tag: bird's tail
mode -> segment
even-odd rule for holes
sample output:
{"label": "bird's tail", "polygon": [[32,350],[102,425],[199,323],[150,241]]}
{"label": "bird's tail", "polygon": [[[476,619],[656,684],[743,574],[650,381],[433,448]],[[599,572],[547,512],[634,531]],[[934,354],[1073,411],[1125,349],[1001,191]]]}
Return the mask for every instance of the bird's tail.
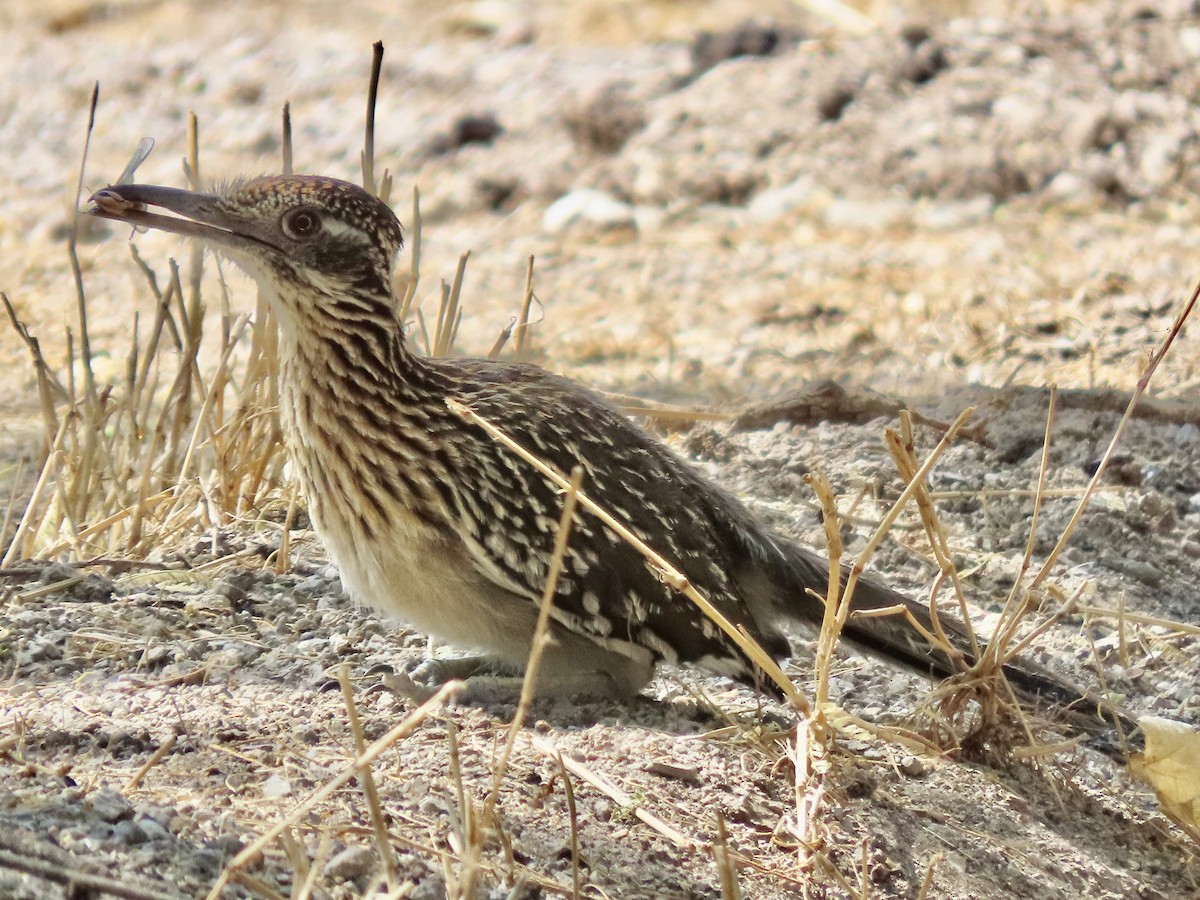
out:
{"label": "bird's tail", "polygon": [[[946,678],[966,671],[977,663],[976,646],[981,651],[987,646],[982,637],[974,641],[962,622],[955,616],[938,612],[936,624],[928,604],[911,600],[868,576],[859,576],[850,596],[851,612],[842,631],[842,638],[858,648],[923,674]],[[1120,708],[1032,661],[1019,657],[1002,664],[1002,671],[1019,698],[1032,707],[1046,711],[1072,729],[1101,739],[1101,748],[1111,752],[1114,727],[1118,734],[1131,735],[1138,727]],[[767,567],[766,579],[779,588],[775,602],[776,615],[818,627],[825,611],[821,598],[828,592],[829,563],[820,556],[772,534],[771,545],[760,564]],[[849,570],[842,570],[841,587],[846,590]]]}

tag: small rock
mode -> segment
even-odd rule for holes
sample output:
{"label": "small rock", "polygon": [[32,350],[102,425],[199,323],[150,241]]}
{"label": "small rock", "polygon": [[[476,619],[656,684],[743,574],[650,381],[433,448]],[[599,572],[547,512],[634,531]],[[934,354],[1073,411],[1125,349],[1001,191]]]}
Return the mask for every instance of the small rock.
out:
{"label": "small rock", "polygon": [[1171,434],[1174,440],[1179,443],[1194,442],[1200,440],[1200,427],[1192,423],[1185,423],[1172,430]]}
{"label": "small rock", "polygon": [[1189,56],[1196,58],[1200,58],[1200,28],[1191,27],[1181,29],[1179,33],[1179,41],[1181,46]]}
{"label": "small rock", "polygon": [[326,587],[326,581],[321,575],[312,575],[297,583],[293,589],[294,594],[301,597],[310,597],[322,592]]}
{"label": "small rock", "polygon": [[185,603],[184,610],[189,617],[221,615],[228,614],[231,610],[231,603],[228,598],[218,593],[209,593],[205,592],[188,598]]}
{"label": "small rock", "polygon": [[75,578],[79,573],[75,568],[64,564],[55,562],[45,566],[40,575],[40,581],[44,584],[54,584]]}
{"label": "small rock", "polygon": [[748,204],[747,211],[751,219],[761,222],[771,222],[805,206],[814,195],[815,181],[811,176],[805,176],[785,186],[760,192]]}
{"label": "small rock", "polygon": [[218,581],[214,588],[214,593],[227,599],[231,605],[238,606],[245,604],[249,598],[248,593],[243,586],[240,579],[228,577]]}
{"label": "small rock", "polygon": [[350,846],[333,856],[325,865],[323,873],[327,878],[343,880],[351,880],[366,875],[371,872],[375,865],[376,859],[375,853],[372,849],[361,846]]}
{"label": "small rock", "polygon": [[1096,199],[1096,193],[1091,182],[1075,173],[1064,171],[1054,176],[1044,189],[1043,196],[1049,201],[1076,208],[1093,205]]}
{"label": "small rock", "polygon": [[607,193],[592,189],[577,189],[556,200],[543,214],[543,226],[548,232],[560,234],[581,226],[597,230],[608,230],[634,226],[635,216],[633,207],[616,199]]}
{"label": "small rock", "polygon": [[643,106],[631,95],[629,85],[617,83],[607,85],[566,112],[563,117],[564,124],[576,143],[589,151],[605,154],[613,154],[620,150],[631,136],[644,128],[646,123]]}
{"label": "small rock", "polygon": [[326,594],[322,594],[317,601],[316,605],[317,611],[323,611],[340,609],[346,606],[348,599],[343,591],[339,581],[335,591],[331,585],[331,592]]}
{"label": "small rock", "polygon": [[964,200],[936,202],[922,207],[918,211],[917,222],[920,226],[932,230],[953,230],[986,221],[992,214],[994,207],[994,200],[990,195],[980,194],[973,198]]}
{"label": "small rock", "polygon": [[950,66],[944,50],[940,45],[927,39],[904,56],[899,65],[897,73],[901,79],[918,85],[925,84],[932,80],[941,72]]}
{"label": "small rock", "polygon": [[942,864],[947,868],[960,875],[966,874],[968,870],[968,863],[966,857],[955,851],[949,851],[944,854]]}
{"label": "small rock", "polygon": [[1181,156],[1185,142],[1190,139],[1184,128],[1175,133],[1168,131],[1150,136],[1141,150],[1138,170],[1143,180],[1153,187],[1159,188],[1177,181],[1180,174]]}
{"label": "small rock", "polygon": [[819,93],[816,101],[817,111],[822,121],[831,122],[838,121],[847,107],[855,98],[858,88],[856,84],[843,80],[836,82]]}
{"label": "small rock", "polygon": [[144,836],[146,841],[154,841],[163,840],[170,837],[170,833],[163,825],[151,818],[143,817],[137,820],[139,828]]}
{"label": "small rock", "polygon": [[652,234],[662,230],[666,224],[668,217],[666,211],[656,206],[646,206],[640,205],[634,208],[634,225],[638,234],[643,235]]}
{"label": "small rock", "polygon": [[490,144],[505,131],[493,114],[486,114],[465,115],[456,120],[449,132],[434,139],[427,148],[430,155],[444,155],[471,144]]}
{"label": "small rock", "polygon": [[522,21],[520,5],[507,0],[476,0],[462,9],[456,9],[448,23],[450,30],[461,32],[471,36],[486,37],[506,32]]}
{"label": "small rock", "polygon": [[275,798],[291,794],[291,789],[290,782],[284,777],[276,773],[269,776],[263,785],[262,791],[265,798]]}
{"label": "small rock", "polygon": [[87,797],[87,803],[98,818],[107,823],[115,823],[121,820],[131,818],[133,813],[132,807],[128,800],[115,790],[105,788],[94,792]]}
{"label": "small rock", "polygon": [[295,643],[295,649],[298,654],[309,655],[317,655],[326,650],[329,644],[329,639],[325,637],[316,636],[318,637],[303,638]]}
{"label": "small rock", "polygon": [[918,778],[922,777],[927,773],[924,765],[920,759],[914,756],[908,756],[901,760],[899,767],[901,772],[908,777],[913,778]]}
{"label": "small rock", "polygon": [[802,36],[799,31],[782,27],[770,22],[745,21],[731,30],[716,33],[703,31],[696,35],[691,47],[692,75],[696,77],[719,63],[729,59],[747,56],[769,56],[799,41]]}
{"label": "small rock", "polygon": [[132,820],[125,820],[117,823],[113,831],[114,837],[123,843],[132,846],[143,844],[148,840],[148,835],[139,822]]}
{"label": "small rock", "polygon": [[227,833],[219,836],[209,841],[203,846],[207,849],[218,853],[225,858],[231,857],[243,850],[246,844],[237,834]]}
{"label": "small rock", "polygon": [[825,224],[829,227],[853,230],[874,231],[883,230],[899,224],[909,216],[910,208],[908,204],[897,200],[860,201],[843,198],[837,198],[830,202],[824,213]]}
{"label": "small rock", "polygon": [[915,49],[930,39],[932,35],[930,28],[925,24],[918,22],[910,22],[901,27],[899,34],[903,42],[911,48]]}

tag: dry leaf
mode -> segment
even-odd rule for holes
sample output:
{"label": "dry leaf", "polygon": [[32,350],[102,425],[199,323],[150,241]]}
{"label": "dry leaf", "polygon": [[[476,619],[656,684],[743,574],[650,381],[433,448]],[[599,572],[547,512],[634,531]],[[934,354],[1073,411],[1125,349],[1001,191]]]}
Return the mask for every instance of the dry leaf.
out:
{"label": "dry leaf", "polygon": [[1153,786],[1165,813],[1194,828],[1200,828],[1200,731],[1183,723],[1160,717],[1146,717],[1139,720],[1145,739],[1146,752],[1132,756],[1129,765],[1131,774]]}

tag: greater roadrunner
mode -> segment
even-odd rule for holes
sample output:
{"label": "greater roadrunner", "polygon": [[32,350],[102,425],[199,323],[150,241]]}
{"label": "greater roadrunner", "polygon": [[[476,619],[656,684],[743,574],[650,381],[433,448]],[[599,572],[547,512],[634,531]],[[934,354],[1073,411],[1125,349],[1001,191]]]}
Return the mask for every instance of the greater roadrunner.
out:
{"label": "greater roadrunner", "polygon": [[[744,506],[595,395],[536,366],[475,359],[426,358],[408,348],[391,286],[394,260],[403,243],[400,223],[385,203],[353,184],[319,176],[258,177],[211,195],[157,186],[122,184],[95,194],[93,215],[199,238],[224,252],[257,281],[281,324],[281,412],[287,443],[313,521],[352,595],[452,644],[487,651],[503,671],[518,673],[528,656],[562,505],[561,492],[526,462],[447,408],[447,397],[464,403],[562,473],[583,466],[586,493],[676,566],[723,614],[779,659],[790,655],[782,623],[821,621],[829,564],[758,523]],[[542,693],[629,696],[644,688],[659,662],[692,664],[751,683],[754,667],[723,631],[652,572],[638,553],[591,514],[578,513],[553,601],[551,641],[543,657],[538,689]],[[938,617],[964,658],[937,651],[900,615],[850,618],[843,636],[893,662],[938,676],[958,672],[970,651],[961,624]],[[1079,700],[1081,693],[1037,666],[1023,663],[1006,667],[1017,687],[1062,703]],[[899,606],[931,630],[929,609],[866,578],[852,595],[857,611]]]}

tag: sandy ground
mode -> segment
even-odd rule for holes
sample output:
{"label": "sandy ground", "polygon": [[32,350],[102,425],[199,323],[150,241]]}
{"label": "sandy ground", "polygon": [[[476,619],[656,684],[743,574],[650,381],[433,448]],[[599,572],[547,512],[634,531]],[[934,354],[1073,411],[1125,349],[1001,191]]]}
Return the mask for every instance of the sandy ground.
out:
{"label": "sandy ground", "polygon": [[[7,3],[0,12],[0,285],[55,359],[76,303],[63,245],[92,82],[102,90],[84,191],[113,179],[143,134],[159,140],[139,179],[181,185],[188,111],[198,114],[205,179],[279,170],[279,108],[291,101],[298,169],[356,179],[370,41],[387,45],[376,137],[402,220],[414,186],[422,190],[425,303],[470,248],[459,349],[483,354],[520,306],[527,256],[536,256],[538,360],[598,388],[699,408],[735,411],[819,377],[896,398],[943,422],[974,404],[987,442],[958,442],[936,470],[939,507],[981,629],[987,631],[1020,568],[1046,413],[1046,384],[1115,395],[1064,394],[1056,425],[1037,558],[1049,552],[1116,425],[1126,396],[1196,279],[1200,24],[1183,4],[1069,8],[1019,16],[983,6],[871,10],[883,27],[852,38],[780,2],[773,26],[744,29],[745,3],[354,3],[338,4],[131,3]],[[866,733],[845,733],[831,753],[815,827],[827,864],[806,863],[796,839],[804,830],[785,712],[700,672],[667,672],[635,705],[539,703],[500,791],[498,829],[477,843],[470,820],[488,793],[512,704],[441,711],[383,755],[375,767],[402,896],[569,896],[577,873],[584,897],[726,897],[710,851],[721,812],[744,896],[918,897],[947,897],[1192,897],[1200,890],[1196,851],[1116,762],[1085,747],[1022,762],[960,752],[924,756]],[[203,896],[240,849],[342,770],[355,751],[333,669],[348,663],[368,740],[381,736],[413,709],[380,680],[422,659],[427,641],[350,604],[313,535],[299,529],[292,573],[262,572],[261,555],[280,542],[275,531],[200,536],[160,551],[150,570],[105,570],[63,589],[40,591],[71,573],[57,566],[15,581],[0,607],[1,853],[115,879],[136,896]],[[1115,464],[1055,573],[1054,587],[1095,607],[1192,624],[1193,631],[1071,615],[1038,640],[1029,655],[1066,676],[1117,693],[1133,712],[1197,721],[1200,449],[1196,351],[1186,330],[1152,384],[1154,412],[1134,419]],[[849,518],[845,537],[856,551],[903,487],[882,441],[894,418],[796,425],[775,418],[749,431],[711,423],[665,437],[784,532],[820,547],[823,531],[804,473],[827,473]],[[314,896],[357,897],[377,887],[381,865],[362,794],[352,783],[294,825],[291,856],[276,842],[231,896],[288,896],[315,857]],[[153,310],[119,229],[89,228],[80,247],[95,347],[113,361],[123,358],[133,310]],[[930,729],[928,682],[849,655],[834,677],[837,700],[865,720]],[[0,444],[10,485],[21,457],[37,460],[43,440],[25,347],[8,330],[0,335]],[[896,587],[925,597],[937,571],[918,519],[908,516],[871,565]],[[577,854],[563,773],[534,737],[609,779],[625,793],[616,801],[571,774]],[[55,878],[21,874],[0,855],[0,896],[67,897]],[[155,234],[136,238],[141,255],[161,272],[179,243]],[[493,118],[501,129],[490,142],[463,142],[463,117]],[[253,310],[250,285],[229,273],[233,304]],[[547,212],[572,195],[582,209],[573,220]],[[795,676],[806,685],[811,658],[799,640]],[[674,840],[636,817],[641,809],[680,833]],[[170,740],[168,749],[135,785],[129,780]],[[939,434],[918,428],[918,449],[929,451]],[[727,37],[697,42],[700,27]]]}

